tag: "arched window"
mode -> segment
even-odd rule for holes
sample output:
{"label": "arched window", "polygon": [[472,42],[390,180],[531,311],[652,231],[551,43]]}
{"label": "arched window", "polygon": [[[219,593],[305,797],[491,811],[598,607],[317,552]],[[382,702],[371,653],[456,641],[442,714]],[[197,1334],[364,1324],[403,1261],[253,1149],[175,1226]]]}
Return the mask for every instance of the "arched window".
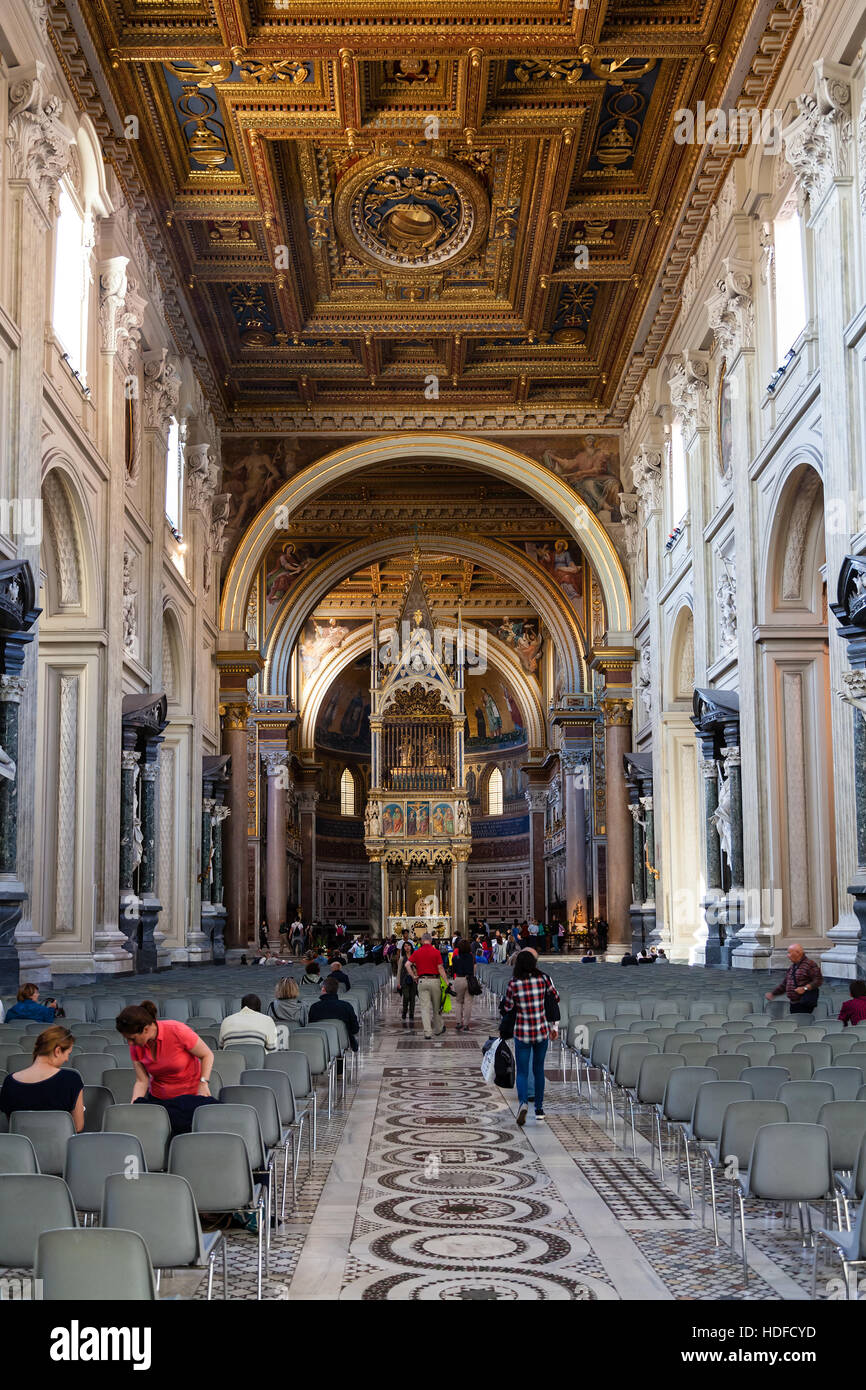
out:
{"label": "arched window", "polygon": [[488,784],[488,815],[501,815],[503,811],[503,780],[501,770],[497,766],[491,773]]}
{"label": "arched window", "polygon": [[347,767],[343,772],[340,784],[341,815],[351,816],[355,815],[355,782],[351,773]]}
{"label": "arched window", "polygon": [[64,178],[59,184],[58,203],[59,214],[56,226],[53,304],[52,320],[54,331],[64,351],[70,368],[77,373],[83,385],[86,371],[86,356],[85,352],[88,285],[84,231],[85,220],[67,182]]}
{"label": "arched window", "polygon": [[688,510],[687,463],[680,418],[675,417],[671,426],[670,449],[671,512],[670,519],[671,524],[674,528],[682,521]]}
{"label": "arched window", "polygon": [[792,198],[783,207],[773,223],[773,247],[776,353],[780,366],[806,324],[807,315],[803,257],[803,240],[802,221]]}
{"label": "arched window", "polygon": [[181,535],[183,483],[183,456],[179,422],[173,415],[170,420],[166,461],[165,513],[170,524],[176,535]]}

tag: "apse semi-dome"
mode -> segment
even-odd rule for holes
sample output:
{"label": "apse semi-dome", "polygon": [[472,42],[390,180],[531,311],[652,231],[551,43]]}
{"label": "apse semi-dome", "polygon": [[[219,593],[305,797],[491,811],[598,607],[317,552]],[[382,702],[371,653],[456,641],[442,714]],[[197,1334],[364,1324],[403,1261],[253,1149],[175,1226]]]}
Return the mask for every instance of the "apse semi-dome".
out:
{"label": "apse semi-dome", "polygon": [[477,178],[457,162],[432,158],[413,150],[404,156],[372,157],[353,167],[338,186],[334,204],[337,230],[346,247],[372,265],[408,274],[441,270],[471,255],[483,241],[488,225],[488,198]]}

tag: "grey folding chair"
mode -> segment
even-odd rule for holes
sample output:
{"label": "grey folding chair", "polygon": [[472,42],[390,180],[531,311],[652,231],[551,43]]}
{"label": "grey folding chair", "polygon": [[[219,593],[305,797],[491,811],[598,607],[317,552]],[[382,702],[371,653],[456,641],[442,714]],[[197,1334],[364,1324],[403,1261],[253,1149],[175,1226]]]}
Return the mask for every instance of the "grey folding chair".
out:
{"label": "grey folding chair", "polygon": [[816,1041],[806,1042],[795,1041],[791,1049],[792,1055],[807,1055],[812,1061],[814,1070],[832,1065],[832,1052],[828,1044]]}
{"label": "grey folding chair", "polygon": [[809,1202],[824,1201],[833,1194],[833,1179],[828,1132],[818,1124],[768,1123],[757,1130],[747,1171],[739,1174],[735,1190],[739,1206],[744,1286],[748,1284],[748,1268],[744,1198],[787,1203],[796,1201],[802,1229],[804,1217],[810,1239],[812,1234]]}
{"label": "grey folding chair", "polygon": [[[282,1071],[290,1081],[297,1117],[309,1117],[312,1149],[315,1150],[317,1141],[316,1124],[317,1098],[308,1059],[305,1053],[289,1050],[269,1054],[265,1061],[265,1071],[272,1070]],[[312,1168],[312,1153],[309,1160]]]}
{"label": "grey folding chair", "polygon": [[22,1134],[12,1134],[0,1132],[0,1174],[38,1174],[40,1170],[34,1147],[28,1137]]}
{"label": "grey folding chair", "polygon": [[146,1246],[140,1235],[132,1231],[92,1228],[85,1230],[46,1230],[39,1236],[35,1264],[36,1277],[42,1281],[42,1297],[47,1301],[79,1302],[84,1301],[154,1301],[156,1297],[154,1277]]}
{"label": "grey folding chair", "polygon": [[822,1107],[834,1101],[833,1088],[829,1083],[811,1080],[792,1080],[781,1085],[776,1098],[787,1106],[789,1122],[806,1123],[818,1123],[818,1115]]}
{"label": "grey folding chair", "polygon": [[102,1052],[72,1052],[69,1064],[70,1069],[78,1072],[84,1084],[91,1086],[99,1086],[103,1084],[102,1078],[105,1071],[115,1067],[115,1060]]}
{"label": "grey folding chair", "polygon": [[746,1067],[751,1065],[751,1060],[747,1054],[731,1052],[729,1053],[715,1053],[707,1058],[706,1065],[714,1069],[718,1074],[720,1081],[734,1081],[739,1079],[742,1072]]}
{"label": "grey folding chair", "polygon": [[845,1224],[850,1228],[850,1202],[854,1200],[862,1201],[866,1193],[866,1135],[864,1135],[854,1163],[849,1173],[838,1174],[837,1183],[837,1188],[843,1204]]}
{"label": "grey folding chair", "polygon": [[159,1015],[162,1019],[184,1022],[188,1021],[190,1013],[190,1002],[188,998],[182,997],[168,997],[159,1002]]}
{"label": "grey folding chair", "polygon": [[84,1226],[101,1211],[105,1179],[112,1174],[121,1173],[130,1181],[146,1170],[145,1156],[139,1140],[132,1134],[99,1132],[76,1134],[67,1141],[64,1177],[78,1212],[84,1215]]}
{"label": "grey folding chair", "polygon": [[[676,1135],[677,1193],[681,1185],[681,1150],[683,1146],[684,1128],[691,1120],[697,1094],[701,1086],[709,1082],[718,1080],[718,1074],[708,1067],[695,1067],[685,1066],[672,1073],[668,1080],[662,1102],[655,1107],[655,1126],[660,1158],[660,1178],[665,1183],[661,1130],[661,1121],[665,1122],[668,1133],[673,1129]],[[690,1159],[687,1144],[685,1150],[690,1206],[693,1206],[693,1192]]]}
{"label": "grey folding chair", "polygon": [[783,1067],[789,1072],[792,1082],[805,1082],[811,1080],[814,1072],[814,1063],[812,1058],[805,1053],[797,1052],[777,1051],[771,1059],[771,1065]]}
{"label": "grey folding chair", "polygon": [[245,1059],[246,1067],[254,1068],[263,1066],[266,1053],[263,1045],[258,1043],[238,1042],[237,1043],[227,1040],[223,1047],[218,1051],[240,1052]]}
{"label": "grey folding chair", "polygon": [[0,1174],[0,1267],[32,1269],[37,1239],[42,1231],[63,1227],[76,1227],[78,1223],[71,1195],[64,1181],[56,1176],[37,1173]]}
{"label": "grey folding chair", "polygon": [[281,1220],[285,1219],[286,1187],[288,1180],[289,1156],[290,1144],[292,1149],[292,1208],[296,1205],[294,1154],[294,1135],[284,1132],[280,1117],[275,1087],[250,1080],[251,1072],[247,1071],[243,1074],[241,1086],[225,1088],[222,1100],[226,1105],[252,1106],[257,1113],[263,1142],[268,1155],[282,1153],[283,1161],[282,1196],[280,1212]]}
{"label": "grey folding chair", "polygon": [[141,1104],[123,1103],[112,1106],[103,1117],[103,1133],[135,1135],[143,1150],[147,1172],[161,1172],[165,1170],[168,1146],[171,1136],[171,1128],[167,1112],[164,1107],[153,1104]]}
{"label": "grey folding chair", "polygon": [[642,1041],[633,1041],[622,1044],[621,1039],[615,1040],[616,1057],[611,1049],[612,1083],[610,1090],[612,1127],[614,1142],[616,1142],[616,1118],[614,1102],[616,1091],[622,1096],[623,1108],[622,1116],[623,1132],[623,1147],[625,1142],[626,1108],[630,1097],[636,1087],[641,1064],[645,1057],[659,1054],[658,1044]]}
{"label": "grey folding chair", "polygon": [[854,1101],[857,1097],[860,1087],[863,1083],[863,1074],[859,1068],[839,1065],[816,1069],[813,1075],[813,1081],[830,1082],[834,1088],[834,1100]]}
{"label": "grey folding chair", "polygon": [[774,1100],[781,1085],[790,1080],[790,1075],[784,1067],[759,1064],[745,1068],[739,1079],[752,1085],[755,1101]]}
{"label": "grey folding chair", "polygon": [[68,1140],[75,1132],[71,1115],[65,1111],[21,1111],[14,1112],[10,1118],[10,1134],[25,1134],[32,1142],[42,1174],[62,1177],[64,1169],[66,1145]]}
{"label": "grey folding chair", "polygon": [[715,1043],[707,1041],[694,1044],[689,1044],[678,1050],[685,1060],[686,1065],[693,1066],[703,1066],[709,1064],[709,1058],[715,1054]]}
{"label": "grey folding chair", "polygon": [[[651,1110],[663,1101],[667,1082],[672,1072],[685,1065],[685,1059],[679,1054],[663,1055],[657,1052],[648,1054],[641,1060],[635,1089],[627,1091],[627,1098],[631,1128],[633,1155],[636,1160],[636,1126],[635,1117],[636,1111]],[[651,1146],[654,1153],[651,1121]]]}
{"label": "grey folding chair", "polygon": [[296,1030],[291,1039],[292,1045],[291,1051],[302,1052],[306,1055],[312,1078],[324,1078],[328,1090],[328,1119],[331,1115],[332,1079],[334,1064],[330,1059],[326,1038],[320,1033],[311,1031],[307,1028],[302,1030]]}
{"label": "grey folding chair", "polygon": [[727,1107],[734,1102],[754,1099],[749,1085],[738,1080],[720,1080],[716,1082],[706,1082],[697,1092],[691,1120],[684,1130],[685,1145],[692,1141],[701,1160],[701,1225],[705,1226],[707,1176],[711,1186],[714,1242],[717,1247],[719,1243],[713,1168],[709,1157],[714,1143],[718,1141]]}
{"label": "grey folding chair", "polygon": [[123,1068],[115,1067],[104,1071],[102,1077],[102,1085],[109,1089],[116,1104],[123,1104],[131,1102],[133,1090],[136,1082],[136,1073],[133,1067]]}
{"label": "grey folding chair", "polygon": [[249,1065],[242,1051],[236,1047],[231,1049],[217,1049],[214,1053],[214,1067],[219,1070],[223,1086],[239,1085],[241,1076]]}
{"label": "grey folding chair", "polygon": [[[781,1102],[745,1098],[731,1101],[725,1108],[718,1140],[715,1144],[706,1143],[702,1146],[709,1178],[715,1240],[718,1244],[718,1224],[716,1176],[729,1183],[731,1195],[731,1218],[730,1237],[732,1256],[734,1245],[734,1184],[740,1172],[748,1167],[755,1135],[758,1129],[764,1124],[787,1124],[787,1108]],[[741,1080],[739,1085],[747,1084]]]}
{"label": "grey folding chair", "polygon": [[[271,1237],[270,1230],[274,1207],[276,1148],[265,1143],[257,1108],[249,1099],[242,1102],[220,1100],[219,1106],[207,1106],[198,1108],[194,1113],[192,1132],[218,1132],[239,1134],[246,1144],[251,1168],[256,1180],[264,1186],[266,1197],[266,1209],[265,1250],[268,1269]],[[227,1088],[228,1092],[233,1094],[236,1088]]]}
{"label": "grey folding chair", "polygon": [[[284,1143],[290,1143],[292,1154],[293,1192],[293,1208],[296,1204],[296,1184],[302,1134],[307,1111],[300,1112],[297,1106],[288,1075],[283,1071],[271,1068],[245,1072],[241,1082],[242,1087],[266,1086],[274,1091]],[[308,1172],[312,1171],[312,1136],[311,1125],[308,1129]],[[283,1205],[281,1219],[285,1217],[285,1206]],[[285,1181],[283,1191],[283,1202],[285,1202]]]}
{"label": "grey folding chair", "polygon": [[[862,1200],[852,1229],[833,1231],[822,1228],[815,1232],[811,1292],[811,1298],[815,1300],[820,1246],[822,1241],[826,1241],[840,1259],[842,1266],[846,1300],[850,1300],[852,1287],[851,1270],[861,1268],[866,1262],[866,1202]],[[854,1297],[858,1298],[855,1281],[854,1288]]]}
{"label": "grey folding chair", "polygon": [[112,1093],[106,1088],[100,1085],[85,1085],[83,1089],[84,1117],[84,1131],[89,1133],[100,1132],[103,1126],[103,1118],[108,1109],[112,1107],[114,1103]]}
{"label": "grey folding chair", "polygon": [[[257,1217],[258,1250],[257,1255],[257,1298],[261,1301],[264,1233],[267,1216],[267,1196],[263,1185],[254,1183],[247,1145],[242,1135],[231,1132],[202,1132],[178,1135],[172,1140],[169,1155],[169,1172],[184,1177],[192,1189],[197,1211],[217,1214],[240,1212],[255,1213]],[[221,1107],[200,1107],[196,1115]]]}
{"label": "grey folding chair", "polygon": [[101,1216],[102,1226],[137,1232],[145,1242],[159,1289],[162,1270],[201,1268],[207,1271],[207,1300],[212,1300],[214,1264],[218,1250],[222,1250],[223,1298],[228,1299],[227,1241],[222,1231],[205,1235],[202,1231],[193,1191],[187,1179],[178,1174],[160,1173],[143,1173],[134,1183],[117,1173],[106,1178]]}
{"label": "grey folding chair", "polygon": [[752,1038],[748,1038],[737,1045],[735,1051],[748,1054],[751,1060],[752,1066],[761,1068],[770,1066],[776,1051],[775,1045],[771,1042],[757,1042]]}

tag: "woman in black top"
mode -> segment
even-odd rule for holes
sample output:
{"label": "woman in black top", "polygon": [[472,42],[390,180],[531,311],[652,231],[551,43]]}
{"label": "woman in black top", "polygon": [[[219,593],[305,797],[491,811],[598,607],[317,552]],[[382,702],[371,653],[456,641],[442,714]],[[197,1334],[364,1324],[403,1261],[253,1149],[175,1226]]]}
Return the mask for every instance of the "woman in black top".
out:
{"label": "woman in black top", "polygon": [[83,1083],[79,1073],[71,1068],[64,1068],[75,1040],[72,1034],[64,1026],[54,1025],[41,1032],[35,1041],[32,1065],[6,1077],[0,1090],[0,1110],[8,1116],[18,1110],[65,1110],[71,1114],[76,1132],[82,1132],[84,1125]]}
{"label": "woman in black top", "polygon": [[473,996],[469,993],[468,982],[470,977],[475,977],[475,963],[472,947],[468,940],[462,938],[458,943],[453,959],[454,988],[456,997],[457,1031],[470,1031],[470,1025]]}

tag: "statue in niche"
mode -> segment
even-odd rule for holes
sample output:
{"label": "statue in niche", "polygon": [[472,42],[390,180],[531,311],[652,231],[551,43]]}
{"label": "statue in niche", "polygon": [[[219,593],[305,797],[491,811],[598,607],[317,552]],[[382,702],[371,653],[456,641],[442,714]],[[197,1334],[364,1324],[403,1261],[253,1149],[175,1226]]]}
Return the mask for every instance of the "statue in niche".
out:
{"label": "statue in niche", "polygon": [[123,557],[122,588],[122,608],[123,644],[125,652],[130,653],[134,650],[136,643],[137,622],[136,615],[136,595],[133,589],[132,562],[133,558],[130,551],[125,550]]}
{"label": "statue in niche", "polygon": [[406,738],[399,744],[399,763],[400,767],[406,769],[412,767],[412,744],[410,738]]}
{"label": "statue in niche", "polygon": [[728,649],[736,645],[737,631],[736,581],[725,560],[723,572],[718,581],[716,592],[719,608],[720,640],[722,649]]}
{"label": "statue in niche", "polygon": [[726,862],[731,866],[732,842],[732,795],[729,776],[726,779],[719,764],[718,770],[719,782],[719,795],[717,808],[712,814],[711,819],[719,838]]}
{"label": "statue in niche", "polygon": [[426,737],[424,758],[425,766],[430,768],[438,766],[438,757],[436,747],[436,741],[433,734],[429,733]]}
{"label": "statue in niche", "polygon": [[12,758],[0,746],[0,778],[6,779],[14,782],[17,772],[16,764]]}
{"label": "statue in niche", "polygon": [[366,818],[366,832],[369,837],[375,838],[379,837],[380,831],[380,826],[378,808],[377,803],[372,803],[367,807]]}
{"label": "statue in niche", "polygon": [[638,679],[639,700],[644,710],[647,719],[652,717],[652,695],[650,666],[651,662],[651,650],[648,642],[640,651],[640,665]]}

